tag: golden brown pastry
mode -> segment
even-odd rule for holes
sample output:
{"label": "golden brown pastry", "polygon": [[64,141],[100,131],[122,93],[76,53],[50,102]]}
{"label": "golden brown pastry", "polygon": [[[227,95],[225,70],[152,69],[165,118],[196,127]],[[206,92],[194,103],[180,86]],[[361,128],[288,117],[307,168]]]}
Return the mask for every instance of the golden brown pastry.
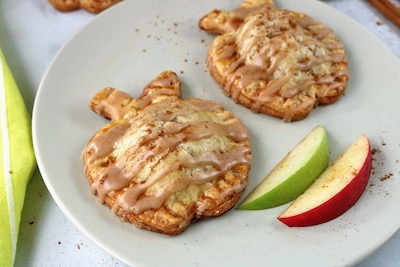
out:
{"label": "golden brown pastry", "polygon": [[94,96],[90,104],[91,110],[112,121],[91,138],[83,152],[84,168],[94,194],[104,203],[125,220],[145,229],[170,235],[180,234],[193,222],[201,218],[220,216],[234,206],[248,183],[248,174],[251,162],[251,152],[249,132],[241,122],[215,101],[194,98],[184,99],[180,97],[180,82],[174,72],[167,71],[162,73],[147,85],[139,98],[133,98],[125,93],[113,88],[105,88]]}
{"label": "golden brown pastry", "polygon": [[51,5],[58,10],[64,12],[76,10],[80,8],[79,1],[80,0],[48,0]]}
{"label": "golden brown pastry", "polygon": [[276,8],[273,0],[244,0],[244,1],[239,8],[237,8],[230,12],[224,10],[214,9],[199,20],[199,27],[204,30],[214,33],[219,34],[223,34],[235,30],[244,22],[245,18],[253,13],[255,13],[262,9],[272,10]]}
{"label": "golden brown pastry", "polygon": [[279,10],[274,7],[273,1],[245,1],[241,7],[230,12],[217,10],[213,10],[199,21],[199,27],[207,31],[219,34],[210,46],[207,59],[207,65],[211,74],[227,95],[239,103],[251,109],[255,112],[261,112],[288,121],[297,121],[305,118],[313,108],[320,104],[325,105],[333,103],[341,97],[347,84],[348,76],[347,58],[343,44],[337,39],[332,30],[320,22],[305,14],[287,10]]}
{"label": "golden brown pastry", "polygon": [[80,7],[90,12],[94,13],[98,13],[117,3],[121,1],[122,0],[80,0]]}
{"label": "golden brown pastry", "polygon": [[122,0],[48,0],[55,8],[63,12],[76,10],[80,8],[82,8],[90,12],[95,13],[99,13],[109,7],[121,1]]}

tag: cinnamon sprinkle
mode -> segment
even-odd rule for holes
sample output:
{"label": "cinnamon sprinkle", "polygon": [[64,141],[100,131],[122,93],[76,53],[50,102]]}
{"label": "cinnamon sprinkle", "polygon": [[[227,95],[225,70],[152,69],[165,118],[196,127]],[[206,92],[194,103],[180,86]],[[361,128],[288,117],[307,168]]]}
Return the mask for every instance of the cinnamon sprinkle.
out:
{"label": "cinnamon sprinkle", "polygon": [[390,179],[393,175],[393,173],[389,172],[391,173],[384,174],[380,179],[380,181],[384,181]]}
{"label": "cinnamon sprinkle", "polygon": [[370,3],[380,12],[388,19],[394,23],[397,27],[400,27],[400,9],[395,6],[390,0],[369,0]]}

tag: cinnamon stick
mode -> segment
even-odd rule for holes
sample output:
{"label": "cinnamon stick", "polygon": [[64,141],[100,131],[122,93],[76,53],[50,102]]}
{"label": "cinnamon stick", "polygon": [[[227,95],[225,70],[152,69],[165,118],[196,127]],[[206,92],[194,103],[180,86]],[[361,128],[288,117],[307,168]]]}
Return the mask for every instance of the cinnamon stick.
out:
{"label": "cinnamon stick", "polygon": [[369,0],[370,3],[388,19],[393,22],[396,26],[400,27],[400,9],[396,7],[393,3],[390,2],[390,0]]}

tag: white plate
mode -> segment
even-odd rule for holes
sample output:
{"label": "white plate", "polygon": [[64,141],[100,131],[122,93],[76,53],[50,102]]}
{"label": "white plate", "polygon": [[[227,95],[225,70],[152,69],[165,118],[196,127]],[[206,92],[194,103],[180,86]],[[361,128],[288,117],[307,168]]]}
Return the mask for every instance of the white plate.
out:
{"label": "white plate", "polygon": [[[346,93],[340,101],[330,106],[316,108],[308,118],[300,122],[288,123],[260,114],[255,114],[225,97],[214,81],[205,70],[205,59],[208,46],[214,37],[198,29],[197,20],[213,8],[231,9],[239,5],[240,0],[229,1],[201,0],[196,1],[160,0],[154,1],[136,0],[123,2],[101,14],[69,41],[57,55],[42,80],[34,107],[33,122],[33,137],[39,167],[48,188],[56,202],[73,223],[100,246],[126,263],[139,266],[162,266],[170,262],[175,266],[232,266],[281,265],[334,266],[357,263],[379,247],[395,233],[400,225],[398,206],[400,199],[399,159],[400,133],[399,107],[400,63],[390,51],[363,28],[341,13],[318,1],[310,0],[297,1],[277,0],[279,7],[306,12],[331,26],[345,44],[349,58],[351,79]],[[163,70],[173,70],[182,78],[184,97],[191,96],[216,99],[245,123],[251,130],[254,160],[250,175],[251,183],[245,191],[246,195],[288,151],[317,124],[326,126],[331,145],[331,158],[335,158],[362,133],[370,137],[374,149],[379,150],[374,156],[374,168],[370,183],[358,203],[342,216],[330,222],[315,227],[289,228],[275,219],[286,206],[260,211],[244,211],[232,210],[222,217],[196,223],[180,236],[171,237],[138,229],[130,224],[121,222],[109,209],[97,202],[84,175],[80,154],[88,139],[107,121],[90,111],[87,103],[97,91],[107,86],[113,86],[138,97],[143,86]],[[394,175],[386,180],[380,178],[390,174]]]}

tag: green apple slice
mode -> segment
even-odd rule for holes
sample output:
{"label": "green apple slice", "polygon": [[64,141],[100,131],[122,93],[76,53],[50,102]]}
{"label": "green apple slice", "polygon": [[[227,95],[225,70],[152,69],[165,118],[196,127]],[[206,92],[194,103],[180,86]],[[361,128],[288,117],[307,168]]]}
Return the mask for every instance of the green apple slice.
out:
{"label": "green apple slice", "polygon": [[265,209],[275,207],[289,202],[293,200],[303,193],[327,167],[330,153],[328,140],[326,132],[323,126],[317,126],[299,143],[292,149],[282,161],[280,161],[255,189],[250,193],[238,207],[238,209],[249,210]]}

